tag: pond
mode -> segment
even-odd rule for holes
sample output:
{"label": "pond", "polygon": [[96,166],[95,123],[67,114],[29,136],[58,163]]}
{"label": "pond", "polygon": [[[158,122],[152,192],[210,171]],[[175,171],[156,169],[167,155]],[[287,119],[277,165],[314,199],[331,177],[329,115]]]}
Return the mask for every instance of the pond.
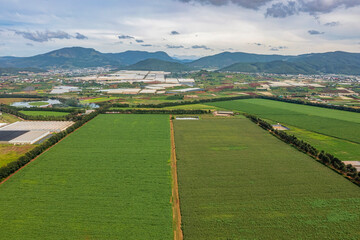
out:
{"label": "pond", "polygon": [[28,108],[35,107],[45,107],[51,105],[57,104],[61,104],[62,103],[58,100],[54,99],[50,99],[46,101],[42,101],[24,102],[16,102],[12,104],[11,105],[11,106],[18,107],[24,107]]}

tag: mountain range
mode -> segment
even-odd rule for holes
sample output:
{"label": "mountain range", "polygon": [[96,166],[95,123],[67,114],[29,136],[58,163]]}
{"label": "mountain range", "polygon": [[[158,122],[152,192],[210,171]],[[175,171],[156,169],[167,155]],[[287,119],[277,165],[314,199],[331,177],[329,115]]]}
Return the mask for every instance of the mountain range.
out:
{"label": "mountain range", "polygon": [[225,52],[210,56],[203,57],[194,61],[186,62],[170,57],[166,52],[129,51],[118,53],[102,53],[91,48],[73,47],[69,48],[64,48],[46,53],[30,57],[0,57],[0,68],[36,68],[48,70],[48,69],[61,68],[65,69],[70,68],[99,67],[110,67],[118,69],[157,70],[176,72],[206,69],[234,72],[249,72],[254,73],[259,72],[285,74],[318,74],[327,73],[360,75],[360,53],[355,53],[341,52],[313,53],[294,56],[284,55],[274,55],[254,54],[239,52]]}

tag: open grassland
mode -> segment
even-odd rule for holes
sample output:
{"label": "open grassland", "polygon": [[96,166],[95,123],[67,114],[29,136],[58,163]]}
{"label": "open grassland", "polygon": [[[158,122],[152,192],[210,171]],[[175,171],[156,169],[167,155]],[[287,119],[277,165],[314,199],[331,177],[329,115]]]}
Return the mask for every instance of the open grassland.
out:
{"label": "open grassland", "polygon": [[22,113],[29,116],[65,116],[69,114],[69,112],[64,112],[48,111],[19,111]]}
{"label": "open grassland", "polygon": [[286,125],[287,124],[303,129],[322,134],[354,142],[360,144],[360,114],[356,113],[303,105],[260,99],[246,99],[244,100],[238,100],[222,102],[210,103],[208,104],[218,107],[245,112],[256,115],[264,119],[268,119],[279,122]]}
{"label": "open grassland", "polygon": [[96,103],[108,101],[113,100],[119,99],[119,97],[97,97],[99,98],[94,98],[83,100],[82,100],[79,102],[83,104],[90,103]]}
{"label": "open grassland", "polygon": [[360,222],[360,188],[313,159],[277,139],[247,119],[204,119],[199,121],[174,121],[177,156],[180,202],[184,235],[184,239],[190,240],[215,239],[358,239],[360,229],[355,227]]}
{"label": "open grassland", "polygon": [[0,144],[0,167],[2,167],[13,161],[17,160],[18,158],[22,156],[27,152],[34,148],[37,145],[27,145],[29,144],[23,145],[4,144]]}
{"label": "open grassland", "polygon": [[169,115],[100,115],[63,140],[0,186],[0,239],[157,239],[173,239],[172,218],[172,213],[170,201],[171,193]]}
{"label": "open grassland", "polygon": [[311,143],[311,145],[320,150],[324,150],[326,152],[330,153],[343,161],[360,161],[360,144],[341,139],[309,131],[291,126],[287,126],[291,128],[287,133],[291,135],[294,135],[298,138],[306,142]]}
{"label": "open grassland", "polygon": [[15,122],[20,121],[20,119],[13,115],[5,113],[4,112],[1,116],[0,114],[0,122],[3,123],[11,123]]}
{"label": "open grassland", "polygon": [[46,102],[40,102],[42,101],[38,102],[30,102],[29,105],[34,106],[40,106],[47,105],[50,103]]}
{"label": "open grassland", "polygon": [[32,98],[0,98],[0,103],[9,105],[15,102],[31,101],[35,101],[40,99]]}

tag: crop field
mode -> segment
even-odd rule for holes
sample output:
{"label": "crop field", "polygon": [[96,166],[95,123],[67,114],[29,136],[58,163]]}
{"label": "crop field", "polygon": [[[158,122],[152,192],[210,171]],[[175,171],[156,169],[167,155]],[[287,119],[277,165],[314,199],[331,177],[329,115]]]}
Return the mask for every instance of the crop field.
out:
{"label": "crop field", "polygon": [[218,108],[213,106],[202,104],[189,104],[187,105],[181,105],[169,107],[165,107],[164,109],[178,109],[195,110],[217,110]]}
{"label": "crop field", "polygon": [[69,112],[64,112],[48,111],[19,111],[22,113],[26,115],[33,116],[65,116],[69,114]]}
{"label": "crop field", "polygon": [[93,98],[79,101],[83,104],[90,103],[96,103],[108,101],[112,100],[119,99],[119,97],[99,97],[97,98]]}
{"label": "crop field", "polygon": [[341,139],[309,131],[291,126],[288,125],[290,128],[290,130],[286,132],[291,135],[294,135],[300,139],[304,140],[304,141],[309,143],[316,148],[332,154],[338,158],[343,161],[358,161],[360,158],[360,144]]}
{"label": "crop field", "polygon": [[22,156],[27,152],[34,148],[35,146],[36,145],[25,144],[27,145],[22,145],[4,144],[0,144],[0,167],[2,167],[13,161],[17,160],[20,156]]}
{"label": "crop field", "polygon": [[[346,149],[352,149],[354,144],[359,145],[360,143],[360,114],[356,113],[303,105],[260,99],[247,99],[243,100],[238,100],[213,103],[208,103],[217,107],[245,112],[256,115],[264,119],[271,120],[275,122],[279,122],[286,125],[291,125],[301,129],[324,135],[344,140],[341,145],[345,146]],[[308,140],[310,144],[321,146],[318,142],[309,138]],[[327,143],[323,141],[322,145],[326,145]]]}
{"label": "crop field", "polygon": [[1,122],[7,123],[11,123],[15,122],[20,121],[20,119],[13,115],[5,113],[4,112],[1,116],[0,114],[0,122],[3,123]]}
{"label": "crop field", "polygon": [[277,139],[247,119],[236,118],[230,119],[212,119],[195,121],[174,121],[175,129],[175,139],[177,155],[179,189],[184,239],[190,240],[217,239],[358,239],[360,229],[355,227],[360,222],[360,188],[313,159]]}
{"label": "crop field", "polygon": [[170,144],[169,115],[100,115],[63,140],[20,171],[0,186],[0,239],[157,239],[173,239],[172,215],[171,202]]}

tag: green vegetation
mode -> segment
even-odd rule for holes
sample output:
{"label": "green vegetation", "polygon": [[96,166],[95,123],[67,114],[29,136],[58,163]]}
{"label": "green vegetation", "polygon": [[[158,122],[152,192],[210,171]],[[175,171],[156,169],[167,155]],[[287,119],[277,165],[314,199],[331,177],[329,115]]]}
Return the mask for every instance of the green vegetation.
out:
{"label": "green vegetation", "polygon": [[125,68],[131,70],[136,70],[157,71],[163,71],[176,72],[189,71],[193,69],[181,63],[167,61],[156,59],[147,59],[145,60],[144,60],[129,66]]}
{"label": "green vegetation", "polygon": [[293,135],[302,140],[311,144],[318,149],[331,153],[335,156],[343,161],[358,161],[360,154],[360,146],[359,144],[348,141],[317,133],[287,125],[290,129],[287,134]]}
{"label": "green vegetation", "polygon": [[225,102],[209,103],[210,105],[227,109],[236,110],[256,115],[264,119],[269,119],[278,122],[295,126],[299,128],[350,141],[360,143],[360,114],[351,112],[330,109],[282,102],[262,99],[247,99],[243,100],[238,100]]}
{"label": "green vegetation", "polygon": [[16,122],[21,120],[16,117],[16,116],[6,113],[2,113],[2,115],[0,115],[0,122],[9,123],[11,123]]}
{"label": "green vegetation", "polygon": [[64,112],[48,111],[18,111],[26,115],[31,116],[65,116],[69,114],[68,112]]}
{"label": "green vegetation", "polygon": [[33,102],[29,103],[29,105],[34,106],[40,106],[47,105],[50,103],[46,102]]}
{"label": "green vegetation", "polygon": [[178,161],[178,175],[184,239],[340,239],[357,239],[360,233],[358,229],[354,228],[360,219],[360,192],[358,187],[308,156],[275,138],[247,119],[205,119],[198,121],[174,121],[175,127],[175,137]]}
{"label": "green vegetation", "polygon": [[172,212],[169,200],[171,196],[170,155],[170,146],[169,115],[101,115],[73,133],[0,186],[0,201],[7,204],[0,204],[0,239],[120,239],[173,239],[172,222]]}
{"label": "green vegetation", "polygon": [[97,97],[99,98],[95,98],[83,100],[80,101],[81,104],[91,103],[95,103],[108,101],[112,100],[119,99],[119,97]]}
{"label": "green vegetation", "polygon": [[22,145],[4,144],[0,144],[0,168],[6,165],[11,162],[15,161],[16,160],[30,150],[36,146],[37,145]]}
{"label": "green vegetation", "polygon": [[163,109],[170,109],[168,110],[177,109],[196,110],[217,110],[218,108],[216,107],[203,104],[191,104],[187,105],[182,105],[170,107],[166,107]]}

